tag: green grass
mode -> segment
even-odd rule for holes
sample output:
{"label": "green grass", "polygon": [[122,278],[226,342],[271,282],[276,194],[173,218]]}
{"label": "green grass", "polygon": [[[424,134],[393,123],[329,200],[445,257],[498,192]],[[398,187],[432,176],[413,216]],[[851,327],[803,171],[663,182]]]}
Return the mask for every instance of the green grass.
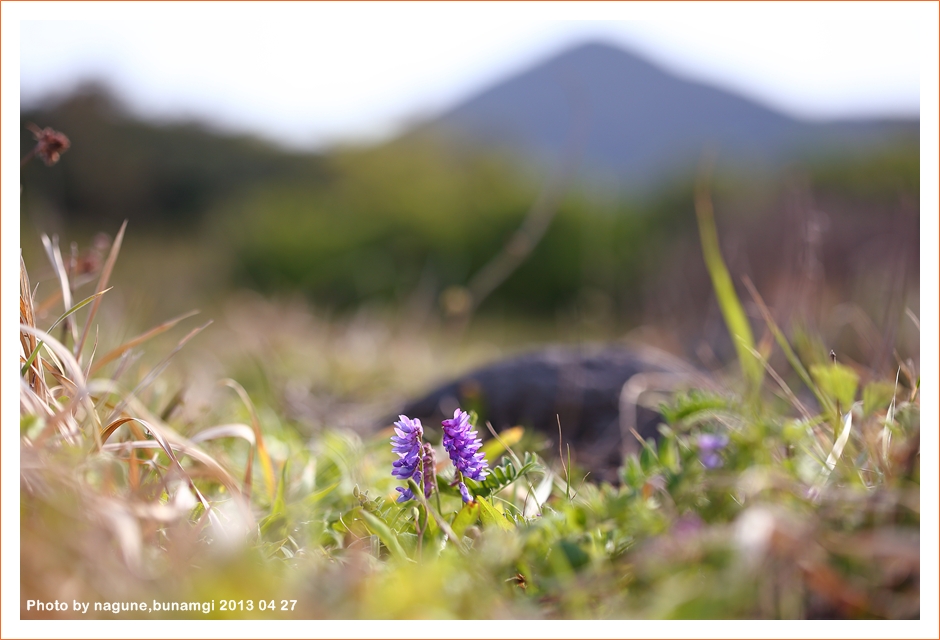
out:
{"label": "green grass", "polygon": [[[21,587],[26,618],[25,599],[101,602],[215,602],[215,611],[121,613],[130,618],[655,618],[906,618],[919,616],[919,378],[910,361],[901,361],[890,380],[838,363],[804,365],[757,296],[774,339],[758,347],[738,330],[743,375],[713,376],[711,389],[679,392],[663,407],[662,437],[624,461],[620,485],[597,484],[546,454],[519,449],[535,439],[518,429],[486,444],[493,475],[484,483],[470,483],[478,504],[464,507],[446,465],[439,465],[438,488],[429,501],[396,504],[388,431],[368,435],[326,424],[307,438],[270,389],[293,370],[317,366],[297,327],[281,334],[265,323],[256,350],[204,398],[205,408],[184,407],[179,392],[188,377],[168,365],[202,339],[203,324],[179,317],[105,350],[112,336],[96,316],[120,248],[120,233],[93,291],[44,331],[36,328],[36,302],[24,264],[21,285]],[[357,349],[330,351],[323,337],[322,356],[333,360],[324,377],[343,372],[365,396],[384,384],[366,381],[377,362],[348,371]],[[730,326],[751,328],[729,279],[718,291]],[[698,439],[704,432],[727,435],[717,468],[703,466]],[[710,262],[713,278],[722,270],[713,227]],[[770,367],[777,349],[791,367],[781,373]],[[74,297],[66,268],[56,277]],[[386,359],[387,376],[406,376]],[[220,611],[222,600],[236,602],[236,611]],[[171,335],[168,351],[151,346]],[[113,618],[102,610],[82,617]]]}

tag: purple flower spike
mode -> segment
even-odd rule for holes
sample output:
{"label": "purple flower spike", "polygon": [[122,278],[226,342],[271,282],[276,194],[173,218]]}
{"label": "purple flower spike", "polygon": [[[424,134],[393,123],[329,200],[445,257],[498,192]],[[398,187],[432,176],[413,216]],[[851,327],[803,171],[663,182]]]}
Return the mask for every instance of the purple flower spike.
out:
{"label": "purple flower spike", "polygon": [[478,452],[483,442],[477,437],[477,432],[471,428],[468,414],[457,408],[452,419],[442,421],[443,433],[443,444],[459,475],[458,480],[461,493],[464,502],[472,502],[472,498],[462,480],[462,476],[478,481],[483,481],[488,474],[488,464],[483,453]]}
{"label": "purple flower spike", "polygon": [[[393,463],[392,475],[402,480],[413,479],[420,486],[422,479],[420,465],[420,459],[423,454],[422,442],[423,428],[419,419],[412,419],[400,414],[400,421],[395,423],[395,434],[391,439],[392,449],[400,458]],[[407,486],[397,487],[397,491],[401,494],[397,501],[401,503],[414,498],[414,494]]]}
{"label": "purple flower spike", "polygon": [[698,438],[699,456],[702,463],[706,468],[713,469],[722,466],[722,460],[718,452],[728,444],[729,440],[726,435],[702,434]]}

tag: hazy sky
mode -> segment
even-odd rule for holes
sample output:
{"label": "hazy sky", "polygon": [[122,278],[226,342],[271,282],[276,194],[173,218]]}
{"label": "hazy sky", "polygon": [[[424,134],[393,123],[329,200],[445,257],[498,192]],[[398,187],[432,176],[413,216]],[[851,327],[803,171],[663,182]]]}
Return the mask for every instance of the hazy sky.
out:
{"label": "hazy sky", "polygon": [[51,92],[62,91],[89,77],[106,79],[139,113],[163,117],[193,116],[227,130],[250,131],[297,146],[314,146],[340,140],[377,138],[393,132],[415,118],[440,111],[492,83],[570,45],[596,38],[618,43],[677,74],[731,89],[796,116],[811,118],[916,115],[919,109],[921,42],[917,7],[889,4],[641,4],[327,4],[233,5],[180,3],[87,5],[76,10],[68,2],[26,14],[20,28],[21,104],[28,105]]}

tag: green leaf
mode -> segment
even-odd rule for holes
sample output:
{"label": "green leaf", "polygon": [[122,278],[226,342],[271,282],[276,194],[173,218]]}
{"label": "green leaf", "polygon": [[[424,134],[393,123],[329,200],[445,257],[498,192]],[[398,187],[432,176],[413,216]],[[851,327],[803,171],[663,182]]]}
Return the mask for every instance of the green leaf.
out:
{"label": "green leaf", "polygon": [[641,487],[645,479],[645,474],[641,465],[638,454],[631,454],[626,458],[622,474],[626,486],[631,487],[635,489]]}
{"label": "green leaf", "polygon": [[693,390],[687,393],[678,393],[669,405],[665,403],[660,406],[660,412],[667,423],[671,425],[675,425],[686,419],[694,417],[702,413],[711,413],[717,410],[730,409],[730,403],[728,399],[717,394],[698,390]]}
{"label": "green leaf", "polygon": [[285,489],[287,485],[288,472],[289,466],[289,458],[287,458],[282,466],[281,473],[277,487],[274,502],[272,506],[272,514],[283,513],[286,509]]}
{"label": "green leaf", "polygon": [[[433,539],[439,534],[441,530],[436,518],[434,514],[424,512],[424,507],[422,507],[421,517],[423,521],[426,517],[427,522],[426,525],[426,535]],[[428,503],[428,510],[433,512],[433,510]]]}
{"label": "green leaf", "polygon": [[285,537],[287,530],[287,518],[282,514],[272,514],[264,517],[259,523],[259,527],[262,535],[267,541],[280,540]]}
{"label": "green leaf", "polygon": [[465,503],[463,507],[455,516],[451,526],[454,533],[458,536],[463,536],[468,527],[476,523],[479,518],[481,509],[479,501],[483,499],[478,498],[477,502],[471,503]]}
{"label": "green leaf", "polygon": [[558,545],[559,549],[563,552],[565,557],[572,569],[576,570],[588,564],[590,560],[590,556],[576,543],[566,540],[562,540]]}
{"label": "green leaf", "polygon": [[499,528],[505,531],[511,531],[515,528],[510,521],[484,498],[478,496],[475,501],[481,506],[480,517],[485,527],[494,525]]}
{"label": "green leaf", "polygon": [[465,479],[465,483],[474,495],[491,496],[509,486],[530,471],[539,468],[538,458],[526,451],[522,469],[516,470],[514,463],[508,456],[504,456],[498,465],[491,466],[490,473],[481,483],[470,479]]}
{"label": "green leaf", "polygon": [[660,461],[664,467],[673,473],[677,474],[681,471],[680,454],[679,456],[678,445],[675,438],[668,438],[663,443],[660,453]]}
{"label": "green leaf", "polygon": [[822,365],[811,365],[810,371],[813,378],[821,391],[830,398],[839,402],[843,413],[849,411],[853,403],[858,386],[858,375],[852,368],[836,363],[830,363]]}
{"label": "green leaf", "polygon": [[642,468],[645,473],[648,474],[655,470],[655,466],[659,464],[659,457],[655,440],[650,438],[645,441],[643,450],[640,453],[639,461]]}
{"label": "green leaf", "polygon": [[862,393],[864,415],[869,416],[882,409],[887,409],[894,397],[895,389],[895,384],[882,381],[874,381],[865,386]]}
{"label": "green leaf", "polygon": [[[303,501],[305,505],[310,506],[315,504],[334,490],[339,486],[339,482],[336,482],[317,492],[309,494]],[[358,496],[358,487],[354,487],[354,495]]]}
{"label": "green leaf", "polygon": [[395,535],[385,522],[369,512],[363,510],[360,514],[362,518],[366,523],[371,531],[376,535],[389,550],[393,557],[399,560],[405,560],[407,556],[403,548]]}
{"label": "green leaf", "polygon": [[287,480],[289,463],[289,458],[283,464],[280,478],[277,487],[275,498],[269,515],[262,519],[259,524],[260,530],[262,534],[266,539],[273,540],[283,539],[287,533],[287,521],[285,493],[285,488],[287,484]]}

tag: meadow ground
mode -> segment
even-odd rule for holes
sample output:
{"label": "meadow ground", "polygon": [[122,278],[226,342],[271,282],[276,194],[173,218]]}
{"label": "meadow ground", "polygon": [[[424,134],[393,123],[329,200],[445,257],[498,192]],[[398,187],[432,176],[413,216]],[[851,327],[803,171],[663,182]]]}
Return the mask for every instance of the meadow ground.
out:
{"label": "meadow ground", "polygon": [[[744,312],[719,251],[709,207],[699,207],[703,254],[737,354],[736,363],[708,375],[708,384],[665,395],[661,436],[625,459],[616,484],[595,484],[577,468],[577,456],[556,440],[547,451],[544,437],[515,427],[482,445],[492,473],[479,483],[464,477],[474,501],[463,501],[443,442],[427,431],[437,461],[428,492],[412,484],[415,499],[398,504],[390,440],[394,431],[363,429],[396,403],[427,388],[429,383],[492,357],[500,346],[532,331],[503,326],[454,337],[453,328],[368,312],[333,319],[313,313],[305,304],[244,294],[230,299],[213,325],[199,315],[177,318],[131,336],[125,319],[107,303],[124,235],[121,231],[89,272],[81,275],[55,241],[46,239],[52,277],[37,289],[28,276],[46,266],[21,265],[21,616],[25,618],[257,618],[266,619],[509,618],[917,618],[920,614],[919,354],[894,352],[880,371],[831,358],[817,335],[785,333],[753,287],[747,294],[760,323]],[[55,601],[89,603],[88,611],[48,609]],[[918,331],[918,318],[909,310],[903,321]]]}

